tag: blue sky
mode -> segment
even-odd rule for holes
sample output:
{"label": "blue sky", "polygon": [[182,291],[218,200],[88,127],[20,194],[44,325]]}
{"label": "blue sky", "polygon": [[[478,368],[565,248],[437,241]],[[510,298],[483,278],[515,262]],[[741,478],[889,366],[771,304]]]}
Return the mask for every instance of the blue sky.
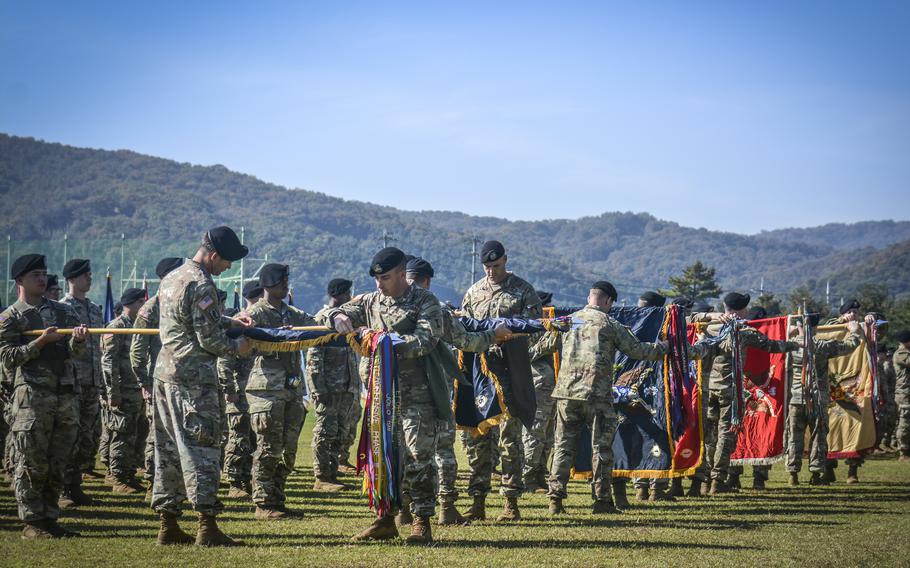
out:
{"label": "blue sky", "polygon": [[135,151],[198,164],[220,164],[271,182],[413,210],[442,209],[517,219],[572,218],[615,210],[645,211],[680,224],[747,233],[774,228],[910,216],[910,2],[644,2],[538,3],[146,2],[27,2],[0,0],[0,131],[81,146]]}

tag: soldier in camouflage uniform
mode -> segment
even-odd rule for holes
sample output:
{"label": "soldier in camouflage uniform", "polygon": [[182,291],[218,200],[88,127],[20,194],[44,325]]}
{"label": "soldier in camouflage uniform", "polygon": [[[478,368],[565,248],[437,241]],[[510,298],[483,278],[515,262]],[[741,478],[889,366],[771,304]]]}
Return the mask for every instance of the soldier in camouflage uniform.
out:
{"label": "soldier in camouflage uniform", "polygon": [[[531,428],[523,428],[524,463],[523,470],[523,479],[526,490],[530,492],[545,493],[547,488],[548,459],[555,430],[555,402],[552,398],[556,380],[553,355],[559,348],[561,335],[557,333],[546,333],[541,335],[529,349],[536,399],[536,412],[534,422]],[[542,306],[549,304],[553,294],[538,292]]]}
{"label": "soldier in camouflage uniform", "polygon": [[[788,411],[787,460],[787,470],[790,474],[789,485],[794,486],[799,484],[798,473],[801,469],[805,443],[805,431],[808,426],[811,432],[809,447],[810,460],[809,467],[811,474],[809,485],[828,485],[821,477],[827,461],[828,445],[828,408],[830,404],[830,386],[828,378],[828,362],[830,358],[846,354],[856,349],[863,341],[857,323],[852,316],[847,320],[851,335],[844,341],[818,339],[813,335],[812,353],[815,364],[814,373],[819,396],[814,412],[814,418],[810,417],[807,405],[808,397],[803,388],[803,366],[805,359],[805,348],[801,347],[790,354],[789,362],[790,400]],[[814,329],[818,324],[819,318],[817,314],[811,314],[805,318],[809,326]],[[797,329],[804,335],[802,320],[797,320]],[[799,341],[803,342],[802,336]]]}
{"label": "soldier in camouflage uniform", "polygon": [[[69,306],[43,298],[47,281],[45,256],[32,254],[18,258],[12,263],[10,276],[19,287],[19,300],[0,314],[0,363],[5,369],[4,377],[7,381],[0,387],[12,402],[12,433],[15,445],[15,491],[19,517],[25,524],[22,537],[28,539],[69,537],[79,535],[62,527],[57,523],[60,513],[58,498],[63,487],[64,469],[70,464],[79,424],[79,383],[73,372],[73,357],[83,353],[88,333]],[[69,339],[56,332],[57,328],[74,328]],[[40,336],[28,336],[23,333],[30,330],[44,330]]]}
{"label": "soldier in camouflage uniform", "polygon": [[[350,416],[360,394],[360,385],[357,356],[349,346],[326,346],[308,349],[306,356],[306,372],[309,389],[314,401],[316,418],[313,434],[312,446],[313,450],[314,491],[338,492],[345,487],[337,479],[339,468],[338,456],[342,451],[342,424]],[[330,300],[314,317],[321,322],[329,310],[337,308],[350,300],[352,281],[336,277],[328,283],[327,290]]]}
{"label": "soldier in camouflage uniform", "polygon": [[[466,292],[462,304],[462,310],[465,315],[478,319],[502,317],[542,318],[541,300],[532,285],[506,270],[507,257],[503,245],[497,241],[487,241],[481,249],[481,258],[486,276],[477,282]],[[518,501],[524,489],[523,476],[523,462],[522,425],[518,419],[512,418],[500,423],[498,443],[501,451],[501,482],[500,491],[507,499],[498,521],[520,520]],[[491,447],[495,442],[489,433],[476,437],[464,433],[463,438],[469,462],[470,478],[468,492],[474,499],[474,503],[466,515],[469,519],[485,520],[485,499],[491,488],[491,478],[493,471]],[[488,353],[490,357],[501,358],[501,352],[495,345]]]}
{"label": "soldier in camouflage uniform", "polygon": [[[395,346],[398,360],[401,423],[397,426],[405,453],[402,484],[411,500],[410,509],[414,517],[407,543],[428,544],[433,541],[429,521],[435,512],[435,475],[433,463],[438,426],[438,410],[434,404],[424,358],[435,348],[443,332],[443,316],[439,301],[432,293],[407,283],[404,252],[390,246],[378,252],[371,263],[370,274],[376,281],[377,291],[359,296],[342,306],[328,311],[324,321],[342,333],[349,333],[356,327],[365,326],[373,330],[396,332],[403,342]],[[354,541],[391,539],[398,536],[393,513],[389,513],[379,518],[365,531],[354,537]]]}
{"label": "soldier in camouflage uniform", "polygon": [[[357,437],[359,421],[363,414],[363,408],[361,403],[362,395],[362,387],[355,396],[354,402],[347,415],[341,418],[339,425],[339,452],[337,458],[339,472],[345,474],[356,474],[356,467],[350,461],[351,448],[354,444]],[[362,374],[360,375],[361,381],[361,388],[364,383]]]}
{"label": "soldier in camouflage uniform", "polygon": [[[217,368],[223,390],[227,395],[236,394],[237,402],[228,402],[225,407],[227,432],[227,439],[224,449],[224,471],[230,485],[228,494],[230,498],[250,498],[252,494],[252,456],[256,446],[250,420],[249,405],[246,396],[246,390],[253,365],[253,358],[223,357],[218,359]],[[248,310],[263,297],[263,291],[258,279],[245,283],[242,292]]]}
{"label": "soldier in camouflage uniform", "polygon": [[[144,403],[141,392],[141,384],[133,372],[129,357],[130,346],[134,335],[104,334],[101,342],[102,350],[101,365],[109,409],[107,414],[109,438],[109,462],[115,493],[132,494],[145,489],[134,477],[140,465],[136,451],[138,437],[145,439],[148,435],[147,427],[140,423],[145,420]],[[111,329],[132,328],[135,316],[145,301],[145,291],[137,287],[125,290],[120,300],[124,311],[106,326]]]}
{"label": "soldier in camouflage uniform", "polygon": [[[256,506],[255,517],[261,520],[281,519],[292,513],[285,508],[285,488],[288,475],[294,470],[299,435],[306,415],[306,409],[302,401],[302,388],[303,382],[300,352],[256,353],[246,390],[252,429],[256,437],[256,449],[253,455],[252,475],[253,481],[252,499]],[[275,328],[287,326],[316,326],[316,322],[309,314],[283,302],[289,290],[287,265],[267,264],[260,269],[259,280],[265,295],[249,309],[250,316],[258,327]]]}
{"label": "soldier in camouflage uniform", "polygon": [[910,331],[902,330],[897,333],[896,337],[901,346],[894,352],[893,361],[896,376],[895,389],[895,400],[898,407],[898,423],[895,436],[900,452],[900,461],[910,461]]}
{"label": "soldier in camouflage uniform", "polygon": [[884,417],[881,428],[881,438],[879,447],[882,452],[888,452],[897,449],[895,434],[898,420],[898,410],[895,397],[896,381],[896,374],[893,359],[893,350],[883,343],[879,343],[877,356],[879,373],[882,386],[882,396],[884,400]]}
{"label": "soldier in camouflage uniform", "polygon": [[183,500],[189,499],[198,516],[197,545],[210,546],[238,544],[218,529],[215,517],[224,508],[217,495],[221,472],[220,445],[222,415],[216,361],[218,356],[246,356],[251,347],[244,337],[234,341],[226,336],[225,328],[234,325],[251,325],[249,316],[242,314],[232,319],[224,317],[212,276],[229,269],[232,262],[242,258],[249,252],[229,227],[217,227],[208,231],[194,257],[167,275],[159,286],[160,336],[162,344],[154,372],[155,473],[152,507],[160,515],[159,544],[181,544],[193,542],[193,538],[182,531],[177,522]]}
{"label": "soldier in camouflage uniform", "polygon": [[630,330],[609,316],[608,312],[617,298],[617,293],[613,285],[605,281],[599,281],[592,284],[587,306],[571,316],[584,322],[562,336],[562,355],[558,380],[552,397],[557,400],[557,416],[555,450],[550,472],[549,484],[550,514],[557,515],[564,513],[563,501],[567,496],[567,485],[571,469],[574,465],[578,432],[584,424],[591,428],[593,449],[593,472],[592,483],[593,514],[618,513],[611,494],[613,458],[612,447],[616,426],[616,416],[612,401],[613,371],[616,349],[632,358],[642,360],[657,360],[667,352],[667,343],[641,343]]}
{"label": "soldier in camouflage uniform", "polygon": [[[76,375],[81,387],[80,399],[79,428],[74,446],[73,463],[66,470],[63,492],[60,505],[65,508],[76,505],[92,505],[92,499],[81,490],[82,474],[83,470],[94,476],[95,457],[99,447],[101,400],[103,392],[100,360],[101,352],[99,335],[90,335],[86,342],[84,351],[73,359],[76,370]],[[69,291],[62,302],[72,307],[81,323],[90,328],[103,328],[102,308],[86,297],[92,285],[92,275],[90,261],[83,259],[71,259],[64,266],[63,275],[67,282]]]}

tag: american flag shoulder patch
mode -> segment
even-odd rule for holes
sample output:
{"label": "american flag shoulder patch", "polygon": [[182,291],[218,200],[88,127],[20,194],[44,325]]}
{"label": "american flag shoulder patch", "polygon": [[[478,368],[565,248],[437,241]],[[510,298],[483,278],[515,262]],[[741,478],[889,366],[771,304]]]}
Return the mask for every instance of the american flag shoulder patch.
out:
{"label": "american flag shoulder patch", "polygon": [[104,342],[108,342],[114,339],[114,334],[110,333],[108,334],[104,334],[102,335],[102,339]]}
{"label": "american flag shoulder patch", "polygon": [[202,310],[208,309],[213,303],[212,297],[206,296],[197,302],[198,307]]}

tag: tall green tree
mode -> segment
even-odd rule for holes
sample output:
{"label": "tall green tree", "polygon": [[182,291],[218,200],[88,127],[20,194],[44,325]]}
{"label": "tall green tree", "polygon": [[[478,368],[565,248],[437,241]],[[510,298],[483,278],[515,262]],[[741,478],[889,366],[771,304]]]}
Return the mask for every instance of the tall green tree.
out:
{"label": "tall green tree", "polygon": [[776,297],[773,293],[764,293],[755,299],[753,303],[754,307],[760,307],[764,308],[768,315],[772,317],[781,315],[784,310],[780,299]]}
{"label": "tall green tree", "polygon": [[802,285],[792,290],[788,298],[790,311],[794,314],[798,313],[804,306],[809,313],[818,313],[823,317],[829,314],[829,310],[822,300],[814,296],[809,285]]}
{"label": "tall green tree", "polygon": [[716,271],[714,267],[707,267],[701,261],[697,261],[684,269],[682,275],[669,277],[670,289],[660,291],[669,297],[682,296],[695,301],[719,297],[723,291],[716,281]]}

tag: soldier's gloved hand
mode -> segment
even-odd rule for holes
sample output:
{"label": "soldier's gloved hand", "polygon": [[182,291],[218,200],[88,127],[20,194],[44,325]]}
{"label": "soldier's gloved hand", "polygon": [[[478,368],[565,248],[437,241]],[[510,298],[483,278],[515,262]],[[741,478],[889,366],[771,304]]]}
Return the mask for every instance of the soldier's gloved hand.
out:
{"label": "soldier's gloved hand", "polygon": [[75,341],[79,343],[85,342],[89,335],[88,329],[86,325],[81,325],[73,329],[73,336]]}
{"label": "soldier's gloved hand", "polygon": [[239,356],[244,357],[250,354],[252,350],[252,346],[246,337],[242,337],[237,340],[237,351]]}
{"label": "soldier's gloved hand", "polygon": [[54,343],[64,338],[63,334],[57,333],[57,326],[52,326],[45,329],[41,335],[37,338],[37,345],[39,349],[51,343]]}
{"label": "soldier's gloved hand", "polygon": [[245,312],[241,312],[232,318],[232,327],[253,327],[254,323],[253,319]]}
{"label": "soldier's gloved hand", "polygon": [[353,324],[351,320],[347,315],[343,314],[337,314],[333,319],[334,327],[336,331],[342,334],[346,334],[351,333],[354,329]]}

